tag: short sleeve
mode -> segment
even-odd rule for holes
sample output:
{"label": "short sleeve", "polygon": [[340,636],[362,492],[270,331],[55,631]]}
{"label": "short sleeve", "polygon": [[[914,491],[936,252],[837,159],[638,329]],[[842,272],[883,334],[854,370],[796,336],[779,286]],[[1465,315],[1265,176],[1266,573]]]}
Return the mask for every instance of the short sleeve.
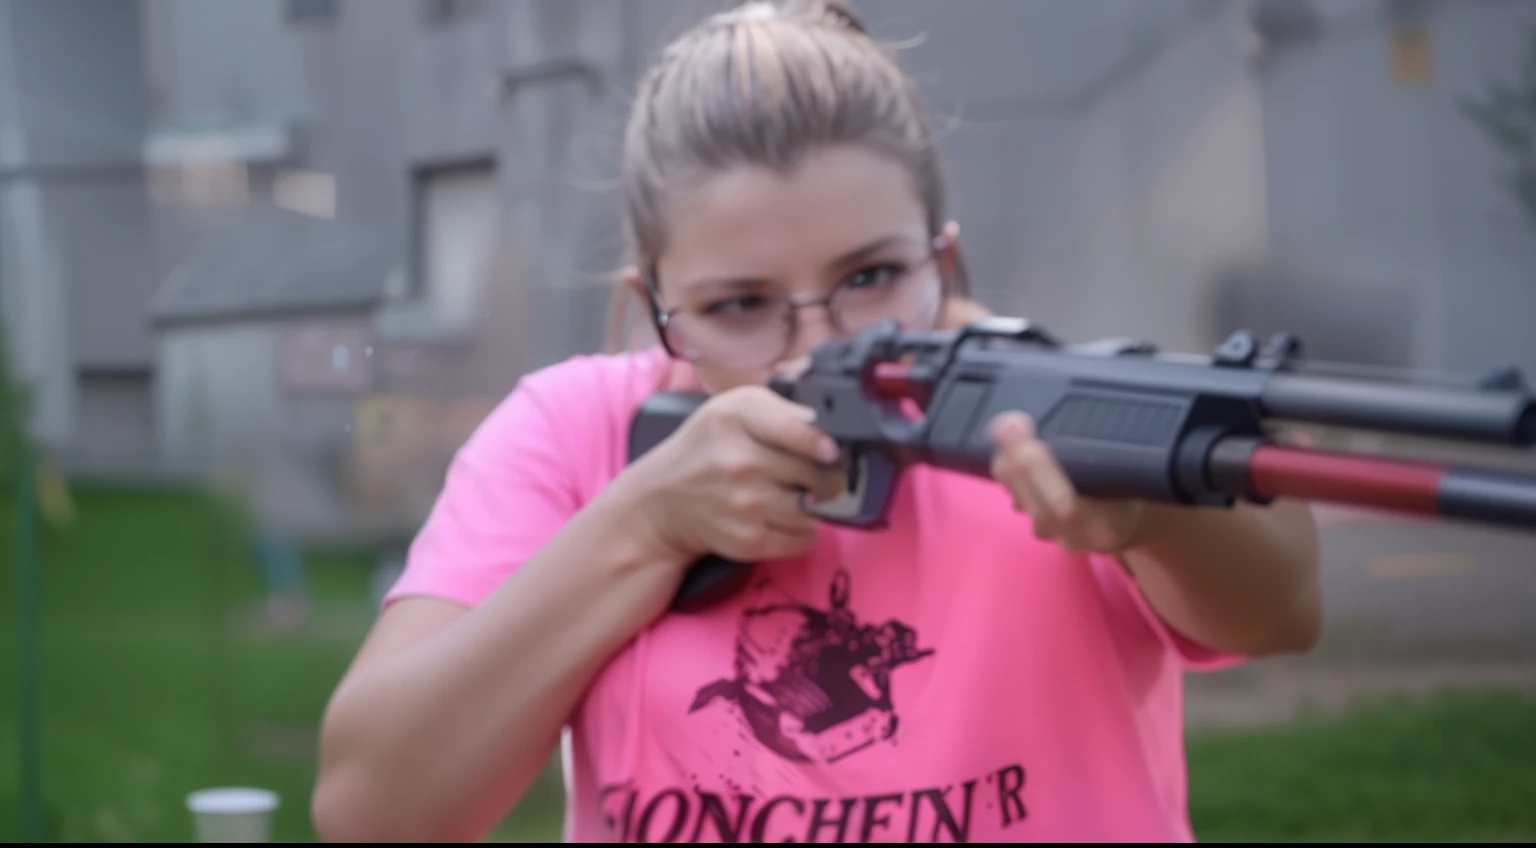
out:
{"label": "short sleeve", "polygon": [[1155,635],[1164,648],[1176,656],[1184,669],[1196,672],[1214,672],[1234,667],[1247,661],[1248,656],[1220,651],[1205,646],[1179,632],[1167,623],[1150,604],[1132,575],[1128,574],[1115,557],[1100,555],[1092,555],[1090,562],[1112,608],[1118,612],[1139,617]]}
{"label": "short sleeve", "polygon": [[624,399],[615,395],[612,374],[619,366],[602,357],[578,357],[525,376],[456,453],[434,505],[410,547],[403,573],[385,596],[384,606],[407,595],[428,595],[470,606],[477,604],[544,545],[585,503],[596,480],[610,474],[616,438],[614,407]]}

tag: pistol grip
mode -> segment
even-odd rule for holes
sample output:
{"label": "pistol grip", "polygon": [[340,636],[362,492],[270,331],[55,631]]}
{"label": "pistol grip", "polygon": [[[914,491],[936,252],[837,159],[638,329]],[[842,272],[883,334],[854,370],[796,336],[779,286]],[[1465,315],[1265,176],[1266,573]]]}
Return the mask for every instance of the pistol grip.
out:
{"label": "pistol grip", "polygon": [[713,555],[696,560],[688,569],[673,599],[672,609],[687,613],[697,612],[710,607],[733,594],[745,585],[751,574],[751,566]]}

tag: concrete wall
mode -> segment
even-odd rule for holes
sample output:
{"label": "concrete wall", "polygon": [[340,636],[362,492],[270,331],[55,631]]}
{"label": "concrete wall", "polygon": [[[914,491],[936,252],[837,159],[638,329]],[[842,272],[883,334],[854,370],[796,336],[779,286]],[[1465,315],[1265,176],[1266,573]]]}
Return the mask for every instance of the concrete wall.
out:
{"label": "concrete wall", "polygon": [[280,427],[283,408],[279,398],[278,359],[275,329],[269,324],[225,324],[180,329],[163,334],[159,342],[157,392],[158,434],[166,458],[186,462],[230,455],[242,441],[263,439]]}
{"label": "concrete wall", "polygon": [[[329,315],[321,319],[301,318],[179,326],[162,333],[157,344],[156,426],[163,461],[170,467],[214,476],[248,498],[255,518],[269,528],[316,537],[330,537],[360,530],[348,502],[358,392],[340,384],[330,389],[315,385],[307,390],[296,385],[284,363],[294,348],[285,342],[285,335],[315,324],[328,334],[348,325],[367,327],[367,313]],[[352,346],[364,348],[349,355],[348,367],[365,367],[366,347],[364,342]]]}
{"label": "concrete wall", "polygon": [[1211,298],[1210,281],[1219,268],[1263,255],[1268,244],[1262,138],[1263,107],[1257,82],[1246,74],[1226,16],[1195,17],[1175,32],[1166,51],[1109,94],[1080,120],[1063,168],[1067,176],[1057,237],[1070,249],[1058,296],[1063,300],[1063,332],[1074,337],[1132,335],[1180,350],[1207,349],[1224,334],[1204,322],[1200,306]]}
{"label": "concrete wall", "polygon": [[[1255,68],[1241,50],[1240,3],[1085,0],[1056,4],[974,0],[939,7],[921,0],[859,4],[876,35],[895,41],[945,125],[951,203],[979,295],[996,309],[1037,318],[1068,338],[1135,334],[1171,348],[1203,350],[1235,326],[1264,323],[1303,332],[1319,354],[1424,367],[1474,368],[1512,356],[1536,370],[1536,345],[1522,322],[1536,310],[1534,237],[1498,183],[1502,155],[1452,107],[1452,96],[1516,71],[1524,25],[1536,22],[1531,4],[1485,0],[1429,4],[1436,68],[1428,88],[1401,88],[1391,83],[1381,3],[1317,2],[1325,32]],[[601,345],[609,293],[605,274],[621,261],[615,158],[629,90],[654,51],[678,31],[724,5],[713,0],[507,0],[482,4],[482,16],[429,24],[415,1],[341,0],[336,21],[294,25],[282,0],[153,0],[97,6],[82,0],[0,0],[7,39],[24,23],[28,46],[0,64],[0,159],[15,168],[44,140],[51,156],[128,156],[145,129],[293,134],[249,174],[252,195],[267,193],[274,170],[294,166],[334,177],[337,217],[388,233],[402,248],[389,303],[374,319],[379,392],[500,396],[524,372]],[[34,373],[50,373],[43,416],[59,434],[73,432],[81,366],[111,375],[151,362],[147,329],[128,315],[221,210],[153,197],[144,207],[142,182],[101,177],[64,186],[4,182],[0,258],[8,313],[33,316],[18,337]],[[448,320],[414,259],[423,230],[423,179],[440,168],[490,162],[499,205],[473,287],[457,294],[466,322]],[[156,358],[158,410],[187,393],[182,357],[233,362],[250,353],[245,329],[222,337],[212,330],[197,344],[170,342]],[[588,61],[604,83],[595,94],[576,76],[499,89],[498,75],[561,59]],[[120,128],[85,134],[97,147],[53,143],[73,124],[36,109],[62,103],[100,106],[83,112]],[[172,411],[158,434],[173,455],[185,436]],[[87,71],[49,56],[106,57]],[[262,393],[232,404],[277,403]],[[70,51],[46,48],[69,33]],[[39,70],[59,78],[36,88]]]}
{"label": "concrete wall", "polygon": [[1314,299],[1353,292],[1361,305],[1354,316],[1360,332],[1412,341],[1401,365],[1471,371],[1513,361],[1536,373],[1536,336],[1528,326],[1536,311],[1536,233],[1498,181],[1510,163],[1454,105],[1458,94],[1480,94],[1487,80],[1516,81],[1527,30],[1536,24],[1536,4],[1473,1],[1435,4],[1424,21],[1433,33],[1434,75],[1424,87],[1404,87],[1392,81],[1387,28],[1379,21],[1350,14],[1337,3],[1326,7],[1339,20],[1336,33],[1298,47],[1277,61],[1264,78],[1265,140],[1274,257],[1311,283],[1300,295]]}
{"label": "concrete wall", "polygon": [[3,0],[0,4],[0,291],[13,358],[20,374],[35,390],[34,433],[52,447],[66,445],[81,432],[79,404],[97,402],[80,396],[92,387],[76,384],[80,370],[145,373],[150,361],[149,335],[142,322],[121,319],[146,299],[155,277],[145,239],[146,199],[139,154],[146,121],[136,0]]}
{"label": "concrete wall", "polygon": [[1243,72],[1221,5],[1205,3],[1125,3],[1090,0],[1071,4],[988,2],[953,4],[940,15],[922,3],[867,4],[869,23],[888,39],[924,39],[902,54],[944,122],[953,205],[978,296],[996,309],[1037,319],[1068,339],[1134,334],[1176,347],[1205,343],[1207,336],[1188,304],[1201,295],[1201,278],[1210,266],[1264,249],[1263,188],[1258,90]]}

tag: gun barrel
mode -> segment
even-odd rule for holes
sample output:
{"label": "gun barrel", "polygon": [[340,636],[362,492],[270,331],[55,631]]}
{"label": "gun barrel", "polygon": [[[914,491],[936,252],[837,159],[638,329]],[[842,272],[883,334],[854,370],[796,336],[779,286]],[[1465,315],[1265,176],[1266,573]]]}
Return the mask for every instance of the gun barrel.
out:
{"label": "gun barrel", "polygon": [[1523,392],[1488,391],[1360,381],[1295,374],[1275,374],[1263,390],[1261,402],[1268,416],[1305,422],[1519,446],[1536,445],[1536,401]]}
{"label": "gun barrel", "polygon": [[1210,476],[1229,495],[1246,498],[1291,498],[1329,502],[1415,515],[1460,519],[1495,525],[1536,528],[1536,476],[1418,461],[1405,460],[1281,446],[1241,437],[1221,440],[1210,453]]}

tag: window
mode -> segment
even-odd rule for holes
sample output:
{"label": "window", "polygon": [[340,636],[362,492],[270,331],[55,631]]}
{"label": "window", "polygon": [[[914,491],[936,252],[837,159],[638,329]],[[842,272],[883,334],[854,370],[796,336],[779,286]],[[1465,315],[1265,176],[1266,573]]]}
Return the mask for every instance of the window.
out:
{"label": "window", "polygon": [[429,302],[437,317],[453,326],[465,327],[471,321],[490,272],[491,250],[501,217],[494,163],[488,159],[471,162],[429,167],[418,171],[416,191],[417,220],[415,293]]}

